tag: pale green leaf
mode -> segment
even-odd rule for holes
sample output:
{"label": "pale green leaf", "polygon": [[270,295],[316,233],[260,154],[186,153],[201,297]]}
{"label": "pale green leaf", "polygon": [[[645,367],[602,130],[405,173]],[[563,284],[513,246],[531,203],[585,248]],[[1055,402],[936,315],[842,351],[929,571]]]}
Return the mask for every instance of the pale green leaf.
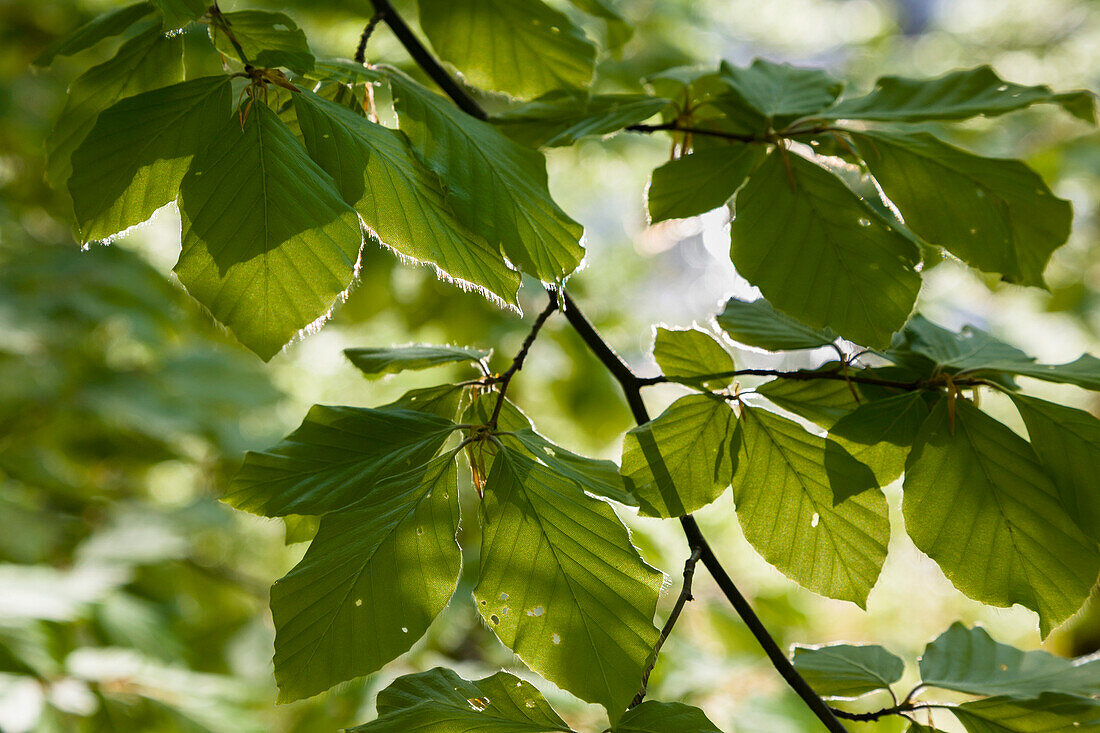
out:
{"label": "pale green leaf", "polygon": [[174,270],[188,291],[243,343],[267,361],[301,330],[327,315],[342,292],[351,284],[363,239],[356,214],[341,199],[328,175],[312,161],[290,131],[265,104],[254,103],[243,128],[237,116],[231,115],[206,149],[196,156],[181,185],[182,251]]}
{"label": "pale green leaf", "polygon": [[585,137],[610,135],[630,125],[642,122],[665,109],[671,102],[666,99],[640,94],[596,94],[567,90],[556,90],[526,103],[513,106],[492,118],[492,122],[508,137],[528,147],[549,147],[569,145]]}
{"label": "pale green leaf", "polygon": [[730,298],[721,314],[717,316],[718,325],[734,340],[747,346],[776,351],[808,349],[829,346],[837,337],[831,330],[811,328],[774,309],[767,300],[743,301],[736,298]]}
{"label": "pale green leaf", "polygon": [[1086,600],[1100,570],[1100,558],[1095,541],[1083,534],[1062,506],[1057,492],[1029,443],[967,401],[957,399],[952,420],[947,398],[939,401],[923,425],[906,464],[903,509],[907,531],[918,548],[935,560],[955,587],[968,596],[986,604],[1005,607],[1017,603],[1038,612],[1043,637],[1078,610]]}
{"label": "pale green leaf", "polygon": [[731,225],[731,258],[739,273],[759,288],[773,306],[812,328],[830,328],[844,337],[867,346],[885,346],[910,315],[922,280],[915,269],[920,254],[914,243],[894,229],[832,173],[792,152],[773,151],[736,195],[736,216]]}
{"label": "pale green leaf", "polygon": [[158,24],[153,24],[123,44],[112,58],[88,70],[70,85],[64,108],[46,142],[47,163],[46,176],[52,187],[67,191],[66,184],[71,174],[71,156],[94,126],[100,112],[122,99],[180,81],[184,77],[182,35],[164,36]]}
{"label": "pale green leaf", "polygon": [[553,710],[539,691],[529,683],[503,671],[481,680],[467,681],[450,670],[437,667],[426,672],[399,677],[377,696],[378,718],[373,722],[351,729],[351,733],[407,733],[412,730],[421,733],[573,733]]}
{"label": "pale green leaf", "polygon": [[472,118],[443,98],[427,90],[399,72],[391,70],[389,74],[401,127],[409,136],[421,157],[446,183],[449,202],[461,221],[495,246],[500,245],[510,260],[524,271],[546,282],[556,282],[574,270],[583,258],[584,250],[579,241],[584,229],[567,216],[549,195],[544,157],[538,152],[521,146],[505,137],[490,124]]}
{"label": "pale green leaf", "polygon": [[437,458],[427,469],[405,474],[406,480],[372,488],[353,509],[326,515],[304,558],[271,588],[271,607],[276,631],[274,665],[281,703],[310,696],[343,681],[375,671],[412,647],[450,600],[457,584],[462,557],[456,539],[459,519],[458,486],[453,453]]}
{"label": "pale green leaf", "polygon": [[512,649],[531,669],[586,701],[601,703],[614,724],[636,692],[659,633],[652,621],[663,575],[640,559],[619,519],[607,503],[587,496],[573,484],[525,456],[503,448],[498,452],[486,482],[482,508],[484,525],[479,580],[474,592],[481,615],[505,645]]}
{"label": "pale green leaf", "polygon": [[421,26],[434,48],[443,59],[453,64],[472,85],[486,89],[505,92],[517,97],[530,98],[556,89],[587,86],[593,76],[596,48],[567,16],[538,0],[419,0]]}
{"label": "pale green leaf", "polygon": [[[519,408],[509,400],[505,399],[498,417],[497,424],[498,431],[518,433],[527,430],[534,430],[533,424],[529,417]],[[468,406],[462,415],[461,422],[465,424],[478,425],[487,425],[499,395],[496,391],[483,393]]]}
{"label": "pale green leaf", "polygon": [[1100,659],[1076,663],[1041,650],[1025,651],[994,641],[984,629],[977,627],[969,629],[957,622],[927,646],[920,659],[921,682],[925,685],[976,695],[1003,695],[1019,698],[1036,698],[1046,691],[1071,695],[1092,696],[1100,694]]}
{"label": "pale green leaf", "polygon": [[[864,403],[835,423],[829,433],[830,440],[845,449],[851,456],[871,469],[879,486],[885,486],[899,477],[903,472],[907,455],[928,412],[924,399],[919,392],[915,391]],[[825,467],[829,468],[833,452],[827,450]]]}
{"label": "pale green leaf", "polygon": [[613,461],[594,459],[579,455],[553,443],[533,430],[526,428],[514,432],[500,434],[499,438],[507,445],[514,442],[560,477],[570,480],[583,490],[600,497],[608,498],[623,504],[637,506],[637,500],[626,488],[618,466]]}
{"label": "pale green leaf", "polygon": [[[756,387],[754,391],[778,406],[829,430],[840,420],[858,408],[862,402],[856,397],[861,394],[858,385],[846,381],[841,378],[831,379],[795,379],[777,378]],[[823,365],[818,371],[825,372],[836,372],[837,363]]]}
{"label": "pale green leaf", "polygon": [[1063,506],[1081,529],[1090,537],[1100,537],[1100,494],[1095,483],[1100,475],[1100,419],[1085,411],[1018,394],[1010,395],[1025,422],[1032,446],[1054,483]]}
{"label": "pale green leaf", "polygon": [[733,144],[704,149],[668,162],[655,169],[647,193],[647,203],[650,222],[655,223],[669,219],[696,216],[725,205],[749,175],[750,170],[760,161],[759,149],[746,144]]}
{"label": "pale green leaf", "polygon": [[982,66],[971,69],[955,71],[933,79],[917,79],[894,76],[880,77],[876,82],[874,90],[864,96],[844,100],[824,113],[814,114],[814,118],[916,122],[932,120],[958,120],[981,115],[992,117],[1039,103],[1052,103],[1060,105],[1070,113],[1086,121],[1095,122],[1095,96],[1086,91],[1057,94],[1045,86],[1023,86],[1002,80],[989,66]]}
{"label": "pale green leaf", "polygon": [[968,733],[1068,733],[1100,729],[1100,701],[1092,699],[1066,695],[1046,694],[1035,700],[1019,701],[1004,697],[995,697],[966,703],[951,709]]}
{"label": "pale green leaf", "polygon": [[843,89],[843,84],[822,70],[796,67],[788,64],[780,64],[757,58],[748,67],[742,68],[722,62],[719,73],[721,78],[753,109],[768,119],[783,116],[797,117],[817,112],[831,105]]}
{"label": "pale green leaf", "polygon": [[899,681],[904,671],[904,661],[881,646],[872,645],[832,644],[814,647],[794,647],[793,664],[796,669],[817,693],[827,698],[852,699],[871,692],[889,689],[890,685]]}
{"label": "pale green leaf", "polygon": [[709,720],[703,711],[698,708],[678,702],[662,702],[647,700],[627,711],[617,725],[612,728],[610,733],[721,733],[720,729]]}
{"label": "pale green leaf", "polygon": [[627,488],[637,499],[641,513],[649,516],[676,517],[690,513],[714,501],[730,484],[732,468],[730,450],[730,440],[735,423],[734,412],[724,400],[706,395],[690,395],[678,399],[656,418],[630,431],[623,440],[622,472]]}
{"label": "pale green leaf", "polygon": [[[242,10],[222,13],[222,18],[227,22],[234,37],[240,45],[246,57],[245,61],[255,67],[268,68],[283,67],[299,74],[304,74],[313,68],[315,60],[309,48],[305,34],[290,17],[282,13],[263,10]],[[224,32],[219,31],[215,25],[211,25],[210,34],[218,49],[227,57],[238,58],[234,47]]]}
{"label": "pale green leaf", "polygon": [[[797,583],[824,596],[851,601],[863,608],[885,560],[890,529],[887,504],[869,469],[851,458],[834,458],[829,472],[825,466],[828,440],[807,432],[799,424],[768,411],[743,405],[734,442],[737,453],[733,482],[735,505],[747,541],[770,563]],[[837,496],[851,497],[837,504]]]}
{"label": "pale green leaf", "polygon": [[310,155],[334,180],[344,200],[359,212],[367,226],[387,246],[408,257],[433,264],[448,279],[455,279],[484,293],[491,293],[498,301],[515,305],[521,275],[505,263],[498,247],[492,246],[455,219],[448,202],[445,184],[418,160],[403,134],[367,120],[348,109],[307,92],[293,94],[297,117]]}
{"label": "pale green leaf", "polygon": [[475,364],[489,357],[491,352],[477,349],[443,345],[414,344],[405,346],[370,348],[352,348],[343,350],[345,355],[360,371],[370,377],[375,377],[410,370],[421,370],[448,364]]}
{"label": "pale green leaf", "polygon": [[305,515],[292,515],[283,516],[284,530],[284,543],[289,545],[312,541],[317,533],[320,521],[320,517]]}
{"label": "pale green leaf", "polygon": [[101,113],[91,131],[72,155],[73,172],[68,184],[83,242],[104,239],[149,219],[157,209],[174,200],[194,155],[207,147],[224,126],[231,110],[231,86],[229,76],[221,75],[188,81],[139,94],[122,100]]}
{"label": "pale green leaf", "polygon": [[1041,177],[1020,161],[982,157],[947,144],[926,133],[872,132],[851,135],[872,174],[903,216],[907,227],[930,243],[942,247],[979,270],[1001,274],[1009,282],[1044,287],[1043,272],[1053,251],[1065,244],[1071,229],[1072,211],[1069,202],[1055,197]]}
{"label": "pale green leaf", "polygon": [[32,60],[35,66],[48,67],[57,56],[70,56],[92,47],[105,39],[121,34],[155,9],[150,2],[140,2],[102,13],[53,44]]}
{"label": "pale green leaf", "polygon": [[401,409],[379,409],[317,406],[311,408],[301,426],[277,445],[264,452],[249,452],[223,500],[231,506],[265,516],[283,516],[289,514],[319,514],[346,509],[370,493],[401,483],[403,474],[428,463],[456,427],[450,420],[427,413]]}
{"label": "pale green leaf", "polygon": [[[674,381],[697,383],[702,376],[734,371],[735,367],[733,359],[729,354],[713,336],[697,328],[687,329],[668,329],[656,326],[653,351],[653,355],[663,375]],[[730,382],[730,377],[707,381],[706,386],[721,387]]]}

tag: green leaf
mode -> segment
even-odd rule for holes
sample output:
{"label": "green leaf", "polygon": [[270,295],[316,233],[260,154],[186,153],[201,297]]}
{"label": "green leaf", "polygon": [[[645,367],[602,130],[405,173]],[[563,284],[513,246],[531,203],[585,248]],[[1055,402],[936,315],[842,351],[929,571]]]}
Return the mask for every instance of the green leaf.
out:
{"label": "green leaf", "polygon": [[884,191],[901,212],[907,227],[930,243],[942,247],[979,270],[1002,274],[1009,282],[1044,287],[1043,272],[1053,251],[1065,244],[1071,229],[1072,211],[1069,202],[1055,197],[1041,177],[1020,161],[981,157],[943,142],[928,133],[865,132],[851,134],[867,166]]}
{"label": "green leaf", "polygon": [[1024,651],[994,641],[986,631],[979,627],[970,629],[957,622],[926,647],[920,659],[921,681],[925,685],[976,695],[1004,695],[1016,698],[1036,698],[1046,692],[1085,696],[1100,695],[1100,660],[1075,663],[1040,650]]}
{"label": "green leaf", "polygon": [[981,370],[991,365],[1004,366],[1019,365],[1028,369],[1034,360],[1022,351],[973,326],[965,326],[957,333],[944,328],[928,320],[920,314],[916,314],[905,327],[898,342],[892,345],[885,355],[892,359],[899,355],[916,354],[929,360],[934,369],[952,372]]}
{"label": "green leaf", "polygon": [[925,422],[906,463],[903,510],[906,527],[916,546],[937,562],[953,585],[968,596],[989,605],[1005,607],[1017,603],[1038,612],[1043,637],[1078,610],[1087,598],[1100,570],[1100,560],[1095,541],[1082,534],[1063,507],[1051,480],[1026,441],[964,399],[956,401],[952,422],[948,399],[941,399]]}
{"label": "green leaf", "polygon": [[[487,425],[489,421],[500,392],[486,392],[474,399],[464,412],[461,422],[465,424],[480,425]],[[533,430],[534,426],[529,417],[519,408],[509,400],[505,399],[498,417],[497,424],[498,431],[519,433],[524,430]]]}
{"label": "green leaf", "polygon": [[422,159],[446,182],[449,202],[462,222],[493,244],[502,246],[509,259],[524,271],[547,282],[557,281],[574,270],[582,259],[584,250],[579,241],[584,228],[566,216],[549,195],[544,158],[541,154],[512,142],[489,124],[470,117],[441,97],[427,90],[399,72],[390,70],[389,75],[402,130],[408,134]]}
{"label": "green leaf", "polygon": [[1096,490],[1096,480],[1100,473],[1100,423],[1095,416],[1085,411],[1018,394],[1010,394],[1024,421],[1032,446],[1053,482],[1063,507],[1088,537],[1100,537],[1100,494]]}
{"label": "green leaf", "polygon": [[102,13],[78,28],[74,32],[52,44],[32,61],[33,66],[48,67],[57,56],[70,56],[92,47],[105,39],[121,34],[154,10],[153,5],[148,2],[140,2]]}
{"label": "green leaf", "polygon": [[934,79],[917,79],[893,76],[880,77],[876,82],[874,90],[867,95],[844,100],[826,112],[813,116],[825,119],[855,119],[902,122],[919,122],[933,120],[958,120],[981,115],[992,117],[1040,103],[1060,104],[1068,113],[1095,124],[1095,96],[1086,91],[1057,94],[1045,86],[1023,86],[1004,81],[988,65],[972,69],[955,71]]}
{"label": "green leaf", "polygon": [[[849,383],[842,379],[812,379],[804,380],[777,378],[756,387],[754,392],[765,397],[775,405],[817,424],[826,429],[831,429],[837,422],[857,409],[861,403],[857,398],[861,393],[857,385]],[[817,372],[835,372],[838,365],[834,362],[824,365]]]}
{"label": "green leaf", "polygon": [[738,272],[759,288],[771,304],[806,325],[816,328],[830,327],[844,337],[868,346],[885,346],[910,315],[922,280],[914,268],[920,257],[915,244],[894,229],[832,173],[798,155],[788,152],[789,174],[782,151],[773,151],[737,194],[735,218],[731,225],[731,258]]}
{"label": "green leaf", "polygon": [[1089,390],[1100,391],[1100,360],[1089,354],[1084,354],[1076,360],[1067,364],[1051,365],[1019,361],[997,361],[989,363],[983,368],[976,368],[975,372],[1004,372],[1015,375],[1029,377],[1050,382],[1072,384]]}
{"label": "green leaf", "polygon": [[184,77],[182,35],[165,36],[157,25],[150,25],[143,31],[123,44],[111,59],[88,70],[70,85],[63,110],[46,143],[47,161],[46,178],[55,189],[64,190],[72,171],[71,156],[94,126],[101,111],[122,99],[180,81]]}
{"label": "green leaf", "polygon": [[523,145],[534,148],[570,145],[585,137],[610,135],[630,125],[642,122],[665,109],[671,103],[667,99],[640,94],[591,94],[569,90],[556,90],[525,103],[512,106],[490,120],[508,137]]}
{"label": "green leaf", "polygon": [[904,670],[904,661],[881,646],[872,645],[832,644],[815,647],[795,647],[793,655],[793,665],[817,693],[827,698],[852,699],[871,692],[890,689],[890,685],[900,680]]}
{"label": "green leaf", "polygon": [[1019,701],[1004,697],[995,697],[966,703],[950,709],[969,733],[1069,733],[1073,731],[1096,729],[1100,720],[1100,702],[1092,699],[1064,695],[1046,694],[1036,700]]}
{"label": "green leaf", "polygon": [[83,242],[104,239],[150,218],[157,209],[174,200],[194,155],[209,146],[231,113],[231,78],[223,75],[197,79],[142,93],[122,100],[101,113],[92,129],[72,155],[73,173],[68,183]]}
{"label": "green leaf", "polygon": [[400,485],[404,472],[426,465],[456,428],[452,421],[427,413],[398,409],[379,409],[314,405],[300,427],[275,446],[265,452],[249,452],[223,500],[234,507],[265,516],[283,516],[289,514],[321,514],[346,509],[373,492],[387,490],[395,482]]}
{"label": "green leaf", "polygon": [[579,455],[553,443],[532,429],[526,428],[498,436],[507,446],[513,442],[544,464],[559,477],[570,480],[580,488],[599,497],[609,498],[622,504],[637,506],[637,500],[626,488],[618,466],[613,461],[594,459]]}
{"label": "green leaf", "polygon": [[406,733],[411,730],[426,733],[548,733],[552,731],[573,732],[553,710],[539,691],[529,683],[503,671],[477,681],[464,680],[451,670],[436,667],[426,672],[399,677],[377,696],[378,720],[352,729],[351,733]]}
{"label": "green leaf", "polygon": [[749,67],[743,68],[733,66],[725,62],[721,64],[719,76],[752,108],[768,119],[782,116],[797,117],[817,112],[831,105],[843,89],[843,84],[821,70],[795,67],[788,64],[779,64],[758,58]]}
{"label": "green leaf", "polygon": [[607,29],[606,48],[618,57],[622,47],[633,37],[634,30],[613,4],[611,0],[569,0],[574,6],[591,15],[603,19],[606,23]]}
{"label": "green leaf", "polygon": [[[868,594],[876,582],[886,555],[890,528],[887,503],[881,491],[874,489],[874,478],[869,469],[850,457],[842,460],[840,447],[829,472],[825,465],[828,440],[805,431],[799,424],[770,412],[743,405],[734,444],[737,454],[733,483],[735,506],[747,541],[770,563],[797,583],[813,591],[832,598],[851,601],[864,608]],[[838,496],[852,497],[837,504]]]}
{"label": "green leaf", "polygon": [[706,395],[688,395],[677,400],[656,418],[630,431],[623,440],[622,472],[627,488],[637,499],[642,515],[678,518],[715,501],[730,484],[732,467],[729,443],[735,423],[734,412],[724,400]]}
{"label": "green leaf", "polygon": [[274,665],[281,703],[317,694],[344,680],[370,673],[409,650],[448,603],[457,585],[462,556],[456,540],[459,519],[458,488],[454,453],[439,457],[425,469],[405,474],[406,480],[376,487],[353,509],[323,516],[317,535],[302,560],[271,588],[271,607],[276,631]]}
{"label": "green leaf", "polygon": [[[685,329],[668,329],[656,326],[653,354],[663,374],[671,380],[692,383],[698,382],[700,377],[707,375],[733,371],[735,367],[733,359],[721,344],[710,334],[697,328]],[[730,377],[706,381],[707,386],[719,388],[729,384]]]}
{"label": "green leaf", "polygon": [[359,212],[367,226],[387,246],[408,257],[433,264],[445,279],[455,279],[502,303],[515,304],[521,275],[506,264],[498,247],[492,246],[455,219],[448,202],[445,184],[418,160],[403,134],[372,122],[339,105],[307,92],[292,95],[298,120],[310,155],[333,179],[344,200]]}
{"label": "green leaf", "polygon": [[344,350],[344,354],[360,371],[371,377],[393,374],[408,370],[420,370],[454,363],[475,364],[489,357],[491,352],[477,349],[443,345],[414,344],[405,346],[372,348],[352,348]]}
{"label": "green leaf", "polygon": [[393,402],[380,407],[379,409],[401,409],[429,413],[452,421],[456,418],[467,388],[461,385],[446,384],[437,386],[410,390]]}
{"label": "green leaf", "polygon": [[[222,13],[221,17],[227,22],[233,35],[241,46],[248,63],[256,67],[284,67],[298,74],[304,74],[313,69],[315,59],[309,48],[305,34],[290,17],[283,13],[260,10],[243,10]],[[215,25],[211,25],[210,34],[217,48],[226,56],[237,58],[237,53],[225,32],[219,31]]]}
{"label": "green leaf", "polygon": [[627,711],[617,725],[612,728],[610,733],[721,733],[720,729],[712,723],[701,709],[686,704],[674,702],[660,702],[647,700]]}
{"label": "green leaf", "polygon": [[939,728],[935,728],[923,725],[915,722],[911,722],[905,732],[906,733],[944,733]]}
{"label": "green leaf", "polygon": [[663,575],[640,559],[624,527],[608,503],[586,496],[578,488],[528,457],[503,448],[497,454],[487,480],[482,508],[484,526],[479,580],[474,592],[480,613],[499,638],[534,671],[584,700],[604,705],[613,724],[635,694],[660,632],[651,624]]}
{"label": "green leaf", "polygon": [[747,346],[776,351],[808,349],[828,346],[836,340],[836,334],[827,329],[816,329],[808,327],[773,308],[769,302],[762,298],[751,302],[730,298],[721,314],[717,316],[718,325],[734,340]]}
{"label": "green leaf", "polygon": [[419,0],[421,26],[434,48],[443,59],[453,64],[472,85],[525,98],[531,98],[556,89],[587,86],[593,77],[596,48],[568,17],[539,0]]}
{"label": "green leaf", "polygon": [[239,119],[231,114],[206,149],[196,156],[181,185],[182,251],[174,270],[187,290],[246,345],[267,361],[302,329],[327,315],[342,292],[351,284],[363,239],[356,214],[341,199],[330,178],[309,157],[290,131],[265,104],[254,103],[243,129]]}
{"label": "green leaf", "polygon": [[653,171],[650,185],[647,191],[647,202],[650,222],[655,223],[669,219],[682,218],[699,215],[725,205],[749,175],[750,170],[761,160],[758,149],[746,144],[733,144],[701,150],[665,163]]}
{"label": "green leaf", "polygon": [[164,20],[164,30],[170,30],[179,28],[201,17],[208,11],[210,4],[207,0],[153,0],[153,4],[160,10]]}
{"label": "green leaf", "polygon": [[[884,486],[897,479],[904,470],[906,458],[921,427],[929,412],[921,394],[914,391],[861,404],[852,412],[838,420],[830,429],[829,438],[854,458],[871,469],[879,486]],[[829,468],[834,452],[826,451],[826,467]]]}

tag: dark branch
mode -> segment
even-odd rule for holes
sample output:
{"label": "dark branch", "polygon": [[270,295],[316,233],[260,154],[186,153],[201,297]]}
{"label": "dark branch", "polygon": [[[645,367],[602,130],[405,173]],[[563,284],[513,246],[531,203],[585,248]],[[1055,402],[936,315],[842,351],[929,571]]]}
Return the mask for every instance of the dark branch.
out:
{"label": "dark branch", "polygon": [[627,131],[643,133],[668,132],[678,132],[715,137],[745,143],[759,143],[774,142],[767,137],[762,135],[733,133],[691,126],[686,126],[674,122],[658,124],[636,124],[625,127]]}
{"label": "dark branch", "polygon": [[368,42],[375,29],[384,17],[380,12],[376,12],[367,23],[361,35],[354,57],[355,62],[362,64],[365,63],[365,53]]}
{"label": "dark branch", "polygon": [[831,709],[837,717],[860,722],[871,722],[892,715],[903,715],[903,713],[924,709],[947,709],[951,706],[934,704],[912,702],[909,696],[903,701],[893,706],[874,711],[862,713],[853,713],[837,709]]}
{"label": "dark branch", "polygon": [[522,367],[525,359],[539,332],[543,325],[552,313],[557,310],[558,304],[557,294],[550,290],[548,304],[535,320],[531,330],[521,346],[509,368],[498,377],[491,379],[492,383],[499,384],[499,393],[492,414],[488,423],[491,429],[495,429],[497,421],[503,405],[507,389],[512,378]]}
{"label": "dark branch", "polygon": [[649,678],[656,664],[658,656],[665,642],[671,633],[687,601],[694,600],[691,590],[695,567],[702,553],[702,548],[695,547],[685,564],[681,591],[663,627],[653,652],[653,656],[648,666],[643,674],[641,688],[629,706],[631,708],[635,707],[641,703],[646,695]]}

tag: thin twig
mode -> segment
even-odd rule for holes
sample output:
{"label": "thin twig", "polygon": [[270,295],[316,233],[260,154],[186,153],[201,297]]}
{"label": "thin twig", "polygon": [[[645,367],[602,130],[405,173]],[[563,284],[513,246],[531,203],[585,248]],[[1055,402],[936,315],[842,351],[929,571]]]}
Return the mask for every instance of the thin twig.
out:
{"label": "thin twig", "polygon": [[922,703],[912,703],[907,700],[893,706],[874,711],[862,713],[853,713],[833,708],[832,711],[837,717],[852,721],[869,722],[892,715],[904,716],[904,713],[918,710],[949,709],[949,705]]}
{"label": "thin twig", "polygon": [[498,396],[488,424],[491,429],[495,429],[505,399],[505,395],[511,380],[522,367],[526,357],[538,334],[543,325],[552,313],[558,309],[558,300],[555,292],[550,291],[548,304],[536,319],[530,331],[513,360],[509,368],[498,377],[491,380],[499,386]]}
{"label": "thin twig", "polygon": [[383,14],[377,11],[370,19],[366,25],[361,35],[354,57],[355,62],[362,64],[365,63],[365,53],[368,42],[376,27],[383,19]]}
{"label": "thin twig", "polygon": [[715,137],[745,143],[761,143],[772,142],[769,138],[763,135],[734,133],[692,126],[687,126],[674,122],[657,124],[635,124],[627,126],[625,130],[633,132],[645,133],[666,132],[677,132]]}
{"label": "thin twig", "polygon": [[645,697],[650,676],[656,664],[658,656],[665,642],[671,633],[687,601],[694,600],[692,593],[692,583],[695,567],[702,553],[702,547],[694,547],[685,564],[681,591],[661,631],[658,639],[654,647],[652,659],[643,674],[641,687],[629,707],[633,708],[640,704]]}

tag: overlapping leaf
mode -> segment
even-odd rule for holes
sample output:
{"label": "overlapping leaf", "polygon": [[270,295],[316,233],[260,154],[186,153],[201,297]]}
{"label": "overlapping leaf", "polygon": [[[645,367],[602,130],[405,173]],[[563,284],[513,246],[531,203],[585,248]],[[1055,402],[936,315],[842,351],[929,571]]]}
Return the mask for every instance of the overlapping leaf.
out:
{"label": "overlapping leaf", "polygon": [[1057,365],[1041,364],[1016,360],[1004,360],[988,363],[979,368],[975,368],[975,372],[1004,372],[1012,375],[1029,377],[1050,382],[1072,384],[1089,390],[1100,391],[1100,360],[1089,354],[1084,354],[1072,362]]}
{"label": "overlapping leaf", "polygon": [[149,2],[139,2],[102,13],[50,46],[32,60],[34,65],[44,67],[49,66],[57,56],[70,56],[92,47],[101,41],[121,34],[154,10],[153,4]]}
{"label": "overlapping leaf", "polygon": [[585,137],[609,135],[630,125],[642,122],[660,112],[670,104],[669,100],[642,94],[591,94],[568,90],[556,90],[524,104],[516,105],[493,117],[492,122],[508,137],[528,147],[549,147],[569,145]]}
{"label": "overlapping leaf", "polygon": [[[243,51],[247,62],[257,67],[285,67],[301,75],[311,70],[315,62],[304,33],[290,17],[282,13],[260,10],[242,10],[222,13],[221,18],[229,24],[230,30]],[[212,25],[210,32],[218,49],[227,56],[237,58],[235,48],[225,32]]]}
{"label": "overlapping leaf", "polygon": [[[879,486],[884,486],[898,478],[903,472],[907,455],[928,413],[923,396],[915,391],[861,404],[852,412],[838,420],[830,429],[829,438],[848,452],[851,456],[871,469]],[[828,469],[835,452],[826,451],[826,465]]]}
{"label": "overlapping leaf", "polygon": [[904,670],[904,664],[902,660],[881,646],[873,645],[834,644],[815,647],[794,647],[793,665],[817,693],[825,697],[840,698],[853,698],[879,690],[888,690],[890,685],[900,680]]}
{"label": "overlapping leaf", "polygon": [[668,162],[653,171],[647,194],[647,202],[650,222],[655,223],[669,219],[695,216],[725,205],[745,180],[753,166],[760,161],[759,149],[746,144],[735,144],[704,149]]}
{"label": "overlapping leaf", "polygon": [[344,349],[345,356],[361,371],[368,376],[380,376],[410,370],[420,370],[455,363],[463,364],[476,363],[489,357],[490,351],[446,345],[413,344],[406,346]]}
{"label": "overlapping leaf", "polygon": [[885,354],[888,358],[895,359],[900,356],[903,363],[908,355],[914,354],[924,358],[933,369],[952,372],[963,371],[979,371],[985,368],[999,369],[1017,366],[1024,369],[1032,369],[1034,360],[1022,351],[973,326],[966,326],[957,333],[942,327],[917,314],[906,325],[900,336]]}
{"label": "overlapping leaf", "polygon": [[557,445],[532,429],[526,428],[498,436],[507,445],[517,444],[531,456],[544,464],[559,477],[570,480],[583,490],[600,497],[608,498],[626,505],[637,505],[637,500],[626,488],[618,467],[613,461],[594,459],[579,455]]}
{"label": "overlapping leaf", "polygon": [[837,339],[836,334],[826,328],[820,329],[811,328],[774,309],[767,300],[744,301],[731,297],[727,302],[722,313],[717,316],[718,325],[736,341],[747,346],[765,349],[771,351],[799,350],[828,346]]}
{"label": "overlapping leaf", "polygon": [[1100,702],[1092,699],[1066,695],[1047,694],[1034,701],[1019,701],[1006,697],[996,697],[965,703],[952,709],[952,713],[958,718],[968,733],[1067,733],[1071,731],[1095,729],[1100,726]]}
{"label": "overlapping leaf", "polygon": [[[861,403],[858,398],[860,391],[858,386],[839,377],[830,379],[795,379],[777,378],[758,386],[755,391],[776,405],[827,429],[831,429],[835,423],[857,409]],[[837,363],[823,365],[818,371],[835,373]]]}
{"label": "overlapping leaf", "polygon": [[165,30],[170,30],[182,27],[186,24],[199,18],[209,9],[210,5],[206,0],[153,0],[153,4],[157,6],[163,17]]}
{"label": "overlapping leaf", "polygon": [[820,69],[799,68],[788,64],[781,64],[758,58],[745,68],[735,67],[723,61],[718,75],[753,109],[768,119],[802,116],[817,112],[831,105],[843,89],[843,84]]}

